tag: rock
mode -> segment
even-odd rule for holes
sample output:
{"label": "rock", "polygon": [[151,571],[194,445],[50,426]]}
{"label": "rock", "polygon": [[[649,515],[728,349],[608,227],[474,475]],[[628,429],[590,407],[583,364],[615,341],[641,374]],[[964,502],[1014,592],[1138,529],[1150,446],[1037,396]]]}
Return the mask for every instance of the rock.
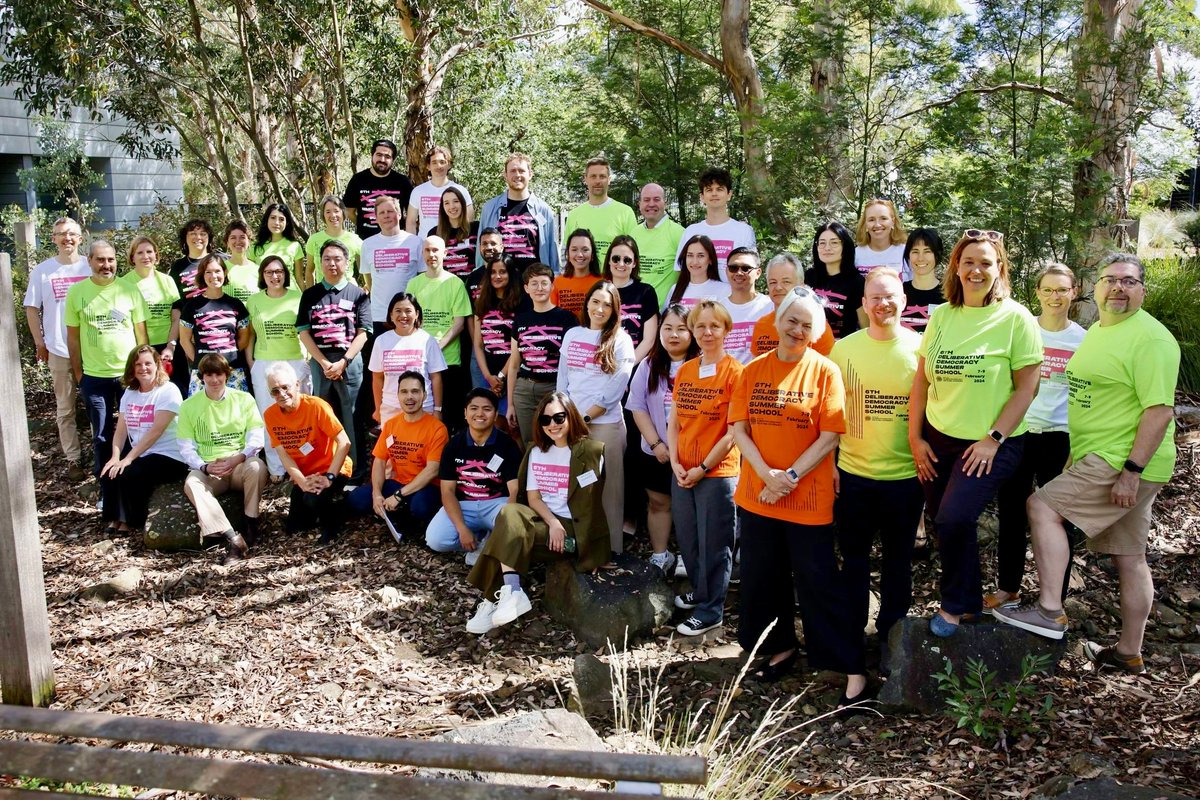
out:
{"label": "rock", "polygon": [[1072,624],[1080,623],[1084,620],[1090,618],[1090,607],[1078,599],[1071,597],[1064,601],[1063,607]]}
{"label": "rock", "polygon": [[[1196,798],[1161,789],[1122,784],[1111,778],[1098,778],[1077,783],[1064,793],[1056,794],[1058,800],[1196,800]],[[1054,795],[1034,795],[1050,797]]]}
{"label": "rock", "polygon": [[1107,774],[1112,774],[1114,769],[1111,763],[1094,754],[1086,752],[1077,752],[1071,756],[1068,762],[1068,770],[1075,776],[1086,779],[1091,779]]}
{"label": "rock", "polygon": [[100,556],[107,555],[115,548],[116,544],[114,540],[103,540],[92,545],[91,549],[94,555]]}
{"label": "rock", "polygon": [[580,712],[586,716],[611,717],[613,712],[612,701],[612,676],[610,666],[599,658],[591,654],[584,654],[575,657],[573,672],[574,682],[574,693],[572,699]]}
{"label": "rock", "polygon": [[1178,651],[1182,654],[1193,655],[1200,656],[1200,643],[1182,643],[1177,646]]}
{"label": "rock", "polygon": [[339,684],[332,682],[327,682],[320,685],[318,692],[327,700],[331,702],[335,702],[340,698],[343,693],[343,689]]}
{"label": "rock", "polygon": [[891,673],[879,696],[879,701],[885,705],[915,710],[924,713],[936,713],[944,708],[945,699],[934,676],[944,671],[946,658],[953,662],[955,674],[966,674],[969,659],[979,659],[995,674],[997,683],[1008,683],[1019,679],[1022,661],[1027,653],[1048,655],[1051,661],[1047,671],[1051,675],[1066,651],[1066,641],[1047,639],[1007,625],[992,623],[962,624],[955,636],[941,640],[929,632],[927,618],[909,617],[893,627],[889,635],[890,665]]}
{"label": "rock", "polygon": [[647,562],[626,553],[612,558],[618,569],[602,569],[595,573],[577,573],[567,560],[554,561],[547,566],[544,599],[546,610],[553,619],[570,627],[578,638],[593,648],[610,646],[623,650],[626,641],[653,634],[654,630],[669,619],[673,610],[673,594],[659,570]]}
{"label": "rock", "polygon": [[142,580],[142,571],[137,568],[130,568],[123,571],[108,581],[86,588],[79,593],[79,598],[87,600],[97,600],[106,602],[119,596],[133,593]]}
{"label": "rock", "polygon": [[[148,549],[169,552],[184,550],[197,550],[202,548],[195,509],[184,493],[182,483],[161,485],[156,488],[150,499],[148,520],[143,538],[144,544]],[[240,529],[242,524],[242,494],[231,490],[217,499],[234,529]]]}
{"label": "rock", "polygon": [[1071,776],[1065,775],[1056,775],[1047,780],[1036,789],[1034,791],[1033,797],[1038,798],[1052,798],[1059,797],[1071,787],[1072,781]]}
{"label": "rock", "polygon": [[1185,625],[1188,619],[1174,609],[1164,603],[1156,602],[1154,607],[1159,622],[1166,627],[1173,627]]}

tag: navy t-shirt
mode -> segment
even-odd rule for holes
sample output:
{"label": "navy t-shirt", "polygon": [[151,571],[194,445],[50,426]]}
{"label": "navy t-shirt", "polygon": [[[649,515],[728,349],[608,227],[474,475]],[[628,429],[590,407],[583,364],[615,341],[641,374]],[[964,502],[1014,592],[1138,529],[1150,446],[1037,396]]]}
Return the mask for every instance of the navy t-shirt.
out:
{"label": "navy t-shirt", "polygon": [[522,453],[516,443],[508,436],[494,429],[487,442],[481,446],[476,444],[469,429],[455,434],[444,447],[439,465],[439,480],[456,482],[455,495],[459,501],[507,499],[509,495],[507,483],[517,479]]}

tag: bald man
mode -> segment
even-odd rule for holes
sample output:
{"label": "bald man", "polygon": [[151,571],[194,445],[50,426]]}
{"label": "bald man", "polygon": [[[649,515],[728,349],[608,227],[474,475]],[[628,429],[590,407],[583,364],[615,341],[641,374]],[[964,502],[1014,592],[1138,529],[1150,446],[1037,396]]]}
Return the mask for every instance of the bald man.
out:
{"label": "bald man", "polygon": [[422,328],[437,340],[448,368],[442,373],[443,401],[444,410],[434,405],[435,416],[446,424],[449,429],[456,431],[462,427],[462,409],[463,397],[468,389],[459,338],[472,311],[471,304],[464,282],[444,268],[446,245],[441,237],[432,234],[423,241],[423,253],[425,271],[411,280],[406,288],[418,301],[422,310]]}
{"label": "bald man", "polygon": [[641,191],[639,197],[639,210],[644,220],[631,233],[638,245],[640,258],[640,279],[655,289],[657,297],[661,300],[670,296],[679,274],[675,269],[675,257],[684,228],[666,215],[666,205],[663,187],[655,183],[648,183]]}

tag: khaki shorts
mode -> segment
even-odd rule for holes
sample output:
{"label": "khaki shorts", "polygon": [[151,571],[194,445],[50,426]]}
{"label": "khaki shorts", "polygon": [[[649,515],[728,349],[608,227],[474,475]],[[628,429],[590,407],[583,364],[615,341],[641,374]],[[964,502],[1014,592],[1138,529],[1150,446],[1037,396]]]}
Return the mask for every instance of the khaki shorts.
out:
{"label": "khaki shorts", "polygon": [[1088,538],[1087,548],[1095,552],[1120,555],[1145,554],[1151,518],[1151,507],[1154,499],[1164,484],[1141,480],[1136,502],[1132,508],[1122,508],[1111,501],[1111,489],[1121,472],[1112,467],[1097,454],[1089,454],[1038,490],[1035,495],[1065,519],[1083,531]]}

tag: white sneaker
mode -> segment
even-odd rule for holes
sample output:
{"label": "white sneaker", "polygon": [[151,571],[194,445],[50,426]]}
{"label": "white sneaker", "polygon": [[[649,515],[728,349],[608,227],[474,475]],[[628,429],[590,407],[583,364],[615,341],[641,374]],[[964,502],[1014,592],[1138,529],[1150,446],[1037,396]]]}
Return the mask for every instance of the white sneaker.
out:
{"label": "white sneaker", "polygon": [[477,545],[475,550],[466,552],[465,557],[465,564],[469,567],[473,567],[479,559],[481,551],[481,547]]}
{"label": "white sneaker", "polygon": [[522,590],[514,590],[510,585],[504,585],[497,594],[496,606],[491,618],[492,626],[501,626],[509,623],[531,610],[531,603],[526,593]]}
{"label": "white sneaker", "polygon": [[674,572],[674,577],[677,579],[687,579],[687,569],[683,557],[677,557]]}
{"label": "white sneaker", "polygon": [[494,612],[496,608],[496,604],[485,599],[481,601],[474,616],[467,622],[466,627],[467,632],[480,635],[485,634],[495,627],[493,620]]}
{"label": "white sneaker", "polygon": [[668,577],[672,576],[675,570],[676,566],[677,557],[668,551],[659,554],[659,553],[652,554],[649,560],[650,564],[658,568],[662,573],[664,577]]}

